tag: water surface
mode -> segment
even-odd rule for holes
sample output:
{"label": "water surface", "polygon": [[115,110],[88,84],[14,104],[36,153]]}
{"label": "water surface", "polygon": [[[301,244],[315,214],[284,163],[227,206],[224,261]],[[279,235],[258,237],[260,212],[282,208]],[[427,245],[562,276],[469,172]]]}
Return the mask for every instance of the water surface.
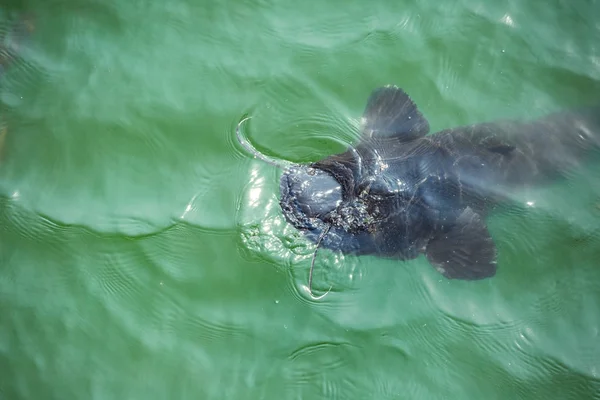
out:
{"label": "water surface", "polygon": [[[563,180],[533,193],[515,194],[516,204],[493,215],[488,224],[499,249],[499,271],[494,278],[476,282],[448,281],[437,273],[422,257],[407,263],[319,252],[314,287],[333,291],[321,301],[310,301],[303,292],[313,247],[285,223],[278,208],[278,170],[247,155],[235,140],[233,129],[244,113],[253,116],[247,131],[251,142],[267,154],[297,162],[313,161],[343,149],[358,138],[356,127],[369,92],[377,86],[392,83],[406,89],[428,119],[433,130],[502,118],[533,118],[552,111],[600,100],[600,4],[593,1],[375,1],[138,1],[48,0],[14,3],[0,7],[0,118],[2,123],[0,181],[0,399],[410,399],[600,399],[600,163],[592,161]],[[16,29],[25,20],[35,25],[32,31]]]}

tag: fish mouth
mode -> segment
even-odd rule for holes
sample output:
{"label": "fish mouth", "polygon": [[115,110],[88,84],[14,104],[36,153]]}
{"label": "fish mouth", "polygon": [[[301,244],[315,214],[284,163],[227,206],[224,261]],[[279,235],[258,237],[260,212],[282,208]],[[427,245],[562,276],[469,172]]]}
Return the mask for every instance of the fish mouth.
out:
{"label": "fish mouth", "polygon": [[280,185],[281,198],[280,205],[286,220],[298,229],[311,236],[316,245],[311,258],[308,280],[308,285],[303,287],[312,300],[319,300],[325,297],[330,291],[331,287],[324,293],[317,296],[312,289],[313,274],[318,250],[325,245],[326,239],[332,227],[331,221],[328,221],[330,215],[335,213],[342,202],[342,186],[330,173],[314,167],[302,165],[287,168],[281,176]]}
{"label": "fish mouth", "polygon": [[342,202],[342,185],[329,173],[320,169],[304,165],[296,165],[285,170],[280,179],[280,205],[287,220],[298,229],[314,229],[326,221],[328,215],[339,207]]}

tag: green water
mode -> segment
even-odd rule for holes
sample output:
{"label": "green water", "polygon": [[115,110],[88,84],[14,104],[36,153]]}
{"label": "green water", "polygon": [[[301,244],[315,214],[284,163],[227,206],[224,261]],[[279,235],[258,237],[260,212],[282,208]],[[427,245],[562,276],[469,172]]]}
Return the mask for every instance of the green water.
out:
{"label": "green water", "polygon": [[593,1],[338,1],[160,1],[42,0],[1,6],[0,32],[10,32],[16,12],[32,12],[36,28],[18,48],[18,55],[3,63],[0,90],[2,126],[6,127],[0,167],[0,399],[600,399],[600,168],[593,162],[552,186],[522,197],[515,206],[497,213],[487,222],[499,248],[499,271],[494,278],[476,282],[447,281],[421,257],[407,263],[319,252],[314,285],[319,290],[333,289],[322,301],[311,301],[304,292],[313,248],[284,222],[277,205],[278,170],[251,157],[236,143],[233,129],[244,113],[254,116],[246,130],[251,141],[264,153],[297,162],[316,160],[339,150],[358,137],[355,126],[370,90],[382,84],[398,84],[411,95],[430,122],[432,130],[507,117],[527,118],[600,99],[600,3]]}

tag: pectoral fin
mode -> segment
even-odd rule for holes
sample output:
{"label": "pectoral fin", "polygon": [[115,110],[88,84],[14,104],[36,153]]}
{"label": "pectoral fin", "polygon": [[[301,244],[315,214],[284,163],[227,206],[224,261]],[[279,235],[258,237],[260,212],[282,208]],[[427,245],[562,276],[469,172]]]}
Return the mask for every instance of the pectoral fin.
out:
{"label": "pectoral fin", "polygon": [[415,104],[403,90],[395,86],[385,86],[374,90],[370,96],[363,114],[363,122],[362,127],[363,135],[367,137],[382,138],[397,138],[403,141],[412,140],[425,135],[429,132],[429,125],[427,120],[423,116]]}
{"label": "pectoral fin", "polygon": [[455,225],[447,232],[439,234],[428,243],[425,253],[428,260],[439,272],[449,279],[476,280],[493,276],[496,272],[496,247],[490,234],[482,218],[468,206],[458,218]]}

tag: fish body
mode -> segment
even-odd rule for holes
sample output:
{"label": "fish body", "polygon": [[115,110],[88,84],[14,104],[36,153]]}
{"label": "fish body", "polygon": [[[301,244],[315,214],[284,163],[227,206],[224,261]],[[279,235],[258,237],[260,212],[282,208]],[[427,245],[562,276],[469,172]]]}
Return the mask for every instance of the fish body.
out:
{"label": "fish body", "polygon": [[484,220],[492,207],[510,201],[509,194],[515,190],[550,181],[580,164],[586,154],[600,147],[600,107],[588,107],[551,114],[533,121],[499,121],[452,128],[429,134],[429,124],[410,97],[399,87],[386,86],[374,90],[368,100],[362,117],[360,141],[346,151],[309,164],[294,164],[287,167],[280,179],[280,204],[285,219],[308,238],[322,247],[348,254],[363,255],[367,254],[407,261],[423,253],[432,265],[447,278],[474,280],[494,276],[497,268],[497,249]]}

